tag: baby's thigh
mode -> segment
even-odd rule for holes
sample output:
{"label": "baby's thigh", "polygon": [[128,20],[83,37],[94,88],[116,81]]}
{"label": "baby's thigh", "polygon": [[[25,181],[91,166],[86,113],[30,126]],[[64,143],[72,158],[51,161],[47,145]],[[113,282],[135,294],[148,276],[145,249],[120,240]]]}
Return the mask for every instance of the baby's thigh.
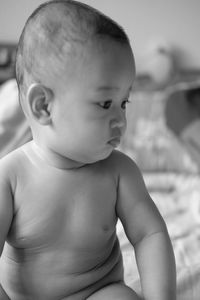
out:
{"label": "baby's thigh", "polygon": [[109,300],[107,299],[114,300],[140,300],[141,298],[130,288],[124,284],[122,283],[113,283],[115,284],[110,284],[102,288],[86,299],[89,300]]}

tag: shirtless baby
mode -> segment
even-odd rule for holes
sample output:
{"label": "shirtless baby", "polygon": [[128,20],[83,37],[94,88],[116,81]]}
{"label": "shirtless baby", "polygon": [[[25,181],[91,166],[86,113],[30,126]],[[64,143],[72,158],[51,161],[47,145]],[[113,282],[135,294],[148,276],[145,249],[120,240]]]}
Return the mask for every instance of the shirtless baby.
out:
{"label": "shirtless baby", "polygon": [[0,269],[1,299],[24,300],[101,300],[106,299],[131,300],[142,299],[124,283],[122,257],[116,233],[116,224],[119,217],[123,225],[127,236],[134,248],[141,281],[143,297],[147,300],[175,300],[176,289],[175,262],[172,248],[165,224],[146,189],[140,172],[134,162],[124,154],[115,149],[119,144],[126,127],[126,107],[135,76],[135,65],[133,55],[128,38],[119,25],[95,10],[78,2],[61,0],[44,3],[30,16],[20,38],[16,60],[16,73],[21,105],[32,130],[33,140],[4,157],[0,162],[0,248],[1,258]]}

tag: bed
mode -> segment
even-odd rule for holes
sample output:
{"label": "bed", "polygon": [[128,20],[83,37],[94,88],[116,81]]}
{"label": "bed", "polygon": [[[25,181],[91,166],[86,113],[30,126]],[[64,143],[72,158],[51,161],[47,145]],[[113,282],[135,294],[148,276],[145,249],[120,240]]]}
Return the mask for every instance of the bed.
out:
{"label": "bed", "polygon": [[[188,77],[182,77],[169,85],[160,89],[155,88],[149,81],[137,79],[136,86],[130,97],[131,102],[128,107],[127,115],[128,121],[128,126],[126,134],[121,145],[121,149],[135,160],[141,169],[148,190],[159,209],[167,224],[175,253],[177,268],[178,287],[177,292],[178,300],[200,300],[200,168],[198,162],[180,135],[175,134],[168,126],[167,113],[166,109],[170,98],[177,90],[182,92],[192,84],[199,84],[199,73]],[[13,62],[11,58],[15,50],[14,44],[12,47],[8,47],[12,53],[6,54],[5,49],[1,52],[2,47],[0,45],[0,80],[1,84],[0,89],[0,158],[22,144],[31,139],[31,133],[25,118],[19,106],[17,88],[14,76]],[[117,230],[124,259],[125,275],[125,279],[128,285],[140,292],[140,284],[134,256],[134,252],[125,235],[122,226],[118,221]],[[5,57],[9,59],[6,63]]]}

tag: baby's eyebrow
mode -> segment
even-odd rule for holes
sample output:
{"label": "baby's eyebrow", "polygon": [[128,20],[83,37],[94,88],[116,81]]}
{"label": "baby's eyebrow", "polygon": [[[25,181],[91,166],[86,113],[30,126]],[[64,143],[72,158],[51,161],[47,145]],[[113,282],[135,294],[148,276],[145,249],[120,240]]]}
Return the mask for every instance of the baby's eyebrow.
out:
{"label": "baby's eyebrow", "polygon": [[95,89],[98,91],[104,91],[115,90],[119,90],[119,87],[105,86],[100,86]]}
{"label": "baby's eyebrow", "polygon": [[[100,86],[95,89],[98,91],[107,91],[118,90],[121,88],[119,87],[112,86],[108,86],[104,85],[106,86]],[[130,92],[132,88],[132,84],[128,89],[127,92]]]}

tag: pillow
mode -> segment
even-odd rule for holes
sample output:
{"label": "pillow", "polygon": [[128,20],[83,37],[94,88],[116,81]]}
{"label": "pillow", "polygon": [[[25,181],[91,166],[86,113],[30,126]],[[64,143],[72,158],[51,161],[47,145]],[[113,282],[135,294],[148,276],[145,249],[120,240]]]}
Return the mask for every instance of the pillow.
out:
{"label": "pillow", "polygon": [[[135,160],[141,170],[152,172],[175,172],[198,173],[198,167],[180,138],[167,126],[166,117],[166,105],[169,97],[179,87],[177,86],[172,89],[166,89],[162,91],[137,91],[132,93],[130,99],[131,103],[127,106],[127,118],[128,124],[126,133],[119,148]],[[176,112],[177,116],[178,118],[178,112]]]}

